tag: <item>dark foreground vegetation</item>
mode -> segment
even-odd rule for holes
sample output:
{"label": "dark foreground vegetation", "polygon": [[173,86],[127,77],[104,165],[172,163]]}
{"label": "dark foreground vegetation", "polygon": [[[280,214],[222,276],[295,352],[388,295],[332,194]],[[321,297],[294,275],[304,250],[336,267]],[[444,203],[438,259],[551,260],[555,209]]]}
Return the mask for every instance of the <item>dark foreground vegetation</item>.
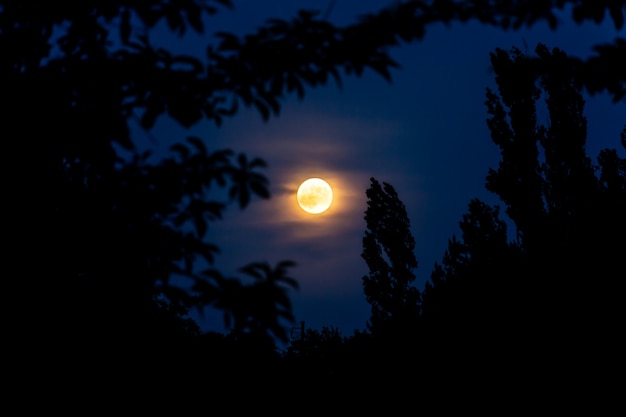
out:
{"label": "dark foreground vegetation", "polygon": [[[279,112],[281,99],[370,68],[389,79],[393,64],[388,48],[423,38],[430,23],[474,20],[508,29],[545,20],[558,29],[554,11],[568,5],[576,21],[609,19],[621,29],[626,1],[485,2],[481,1],[400,1],[347,27],[337,27],[306,11],[290,21],[274,21],[245,38],[223,32],[202,60],[152,46],[149,30],[162,21],[174,32],[203,31],[207,18],[232,1],[0,1],[1,136],[9,147],[5,156],[12,173],[7,200],[12,233],[6,237],[10,250],[5,270],[3,294],[10,312],[4,334],[10,385],[23,393],[59,391],[61,403],[77,397],[92,404],[112,404],[124,398],[150,398],[150,406],[176,397],[182,403],[237,408],[297,400],[305,411],[308,404],[404,404],[431,401],[442,407],[466,394],[492,405],[494,396],[513,405],[540,398],[555,398],[555,387],[573,395],[600,387],[608,398],[614,390],[611,377],[623,359],[624,304],[620,285],[626,276],[626,161],[620,154],[626,146],[626,128],[616,144],[593,160],[585,153],[586,129],[583,93],[607,92],[622,106],[626,89],[626,40],[598,46],[591,58],[580,59],[541,45],[531,54],[498,50],[490,56],[499,90],[487,92],[486,107],[492,140],[501,150],[500,165],[487,176],[486,187],[500,198],[503,210],[473,199],[460,223],[460,236],[453,238],[425,288],[414,287],[416,262],[407,212],[392,185],[371,178],[362,253],[370,273],[363,278],[364,295],[373,309],[366,330],[343,336],[335,328],[307,329],[291,341],[287,330],[293,323],[288,290],[298,285],[289,275],[289,260],[274,266],[255,261],[240,269],[253,282],[227,277],[212,266],[219,246],[205,240],[208,229],[231,203],[244,208],[256,198],[269,198],[263,160],[213,148],[207,138],[187,138],[171,148],[171,155],[156,163],[135,151],[128,122],[134,120],[147,130],[165,115],[186,127],[205,119],[217,122],[236,115],[239,105],[253,106],[267,119]],[[202,334],[187,312],[209,306],[222,311],[232,332]],[[537,104],[544,100],[550,117],[545,125],[538,123]],[[189,291],[171,283],[179,275],[195,283]],[[278,351],[274,341],[290,342],[286,351]],[[221,202],[215,190],[224,190],[230,199]],[[120,149],[135,156],[122,159]],[[508,232],[504,214],[514,229]]]}

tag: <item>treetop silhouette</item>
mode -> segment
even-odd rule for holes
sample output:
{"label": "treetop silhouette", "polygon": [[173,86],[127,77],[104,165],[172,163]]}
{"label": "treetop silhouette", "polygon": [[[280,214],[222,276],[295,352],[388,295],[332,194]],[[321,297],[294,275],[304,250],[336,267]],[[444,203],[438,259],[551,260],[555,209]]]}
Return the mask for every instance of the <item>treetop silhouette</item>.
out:
{"label": "treetop silhouette", "polygon": [[406,329],[416,325],[419,315],[420,293],[412,284],[415,279],[414,269],[418,266],[414,252],[415,242],[410,230],[410,224],[405,208],[392,185],[384,182],[380,184],[376,179],[370,178],[370,186],[366,192],[368,199],[365,219],[367,227],[363,239],[363,249],[362,256],[369,269],[369,273],[362,278],[364,292],[367,301],[371,306],[371,317],[367,324],[368,329],[376,336],[388,336],[398,335]]}

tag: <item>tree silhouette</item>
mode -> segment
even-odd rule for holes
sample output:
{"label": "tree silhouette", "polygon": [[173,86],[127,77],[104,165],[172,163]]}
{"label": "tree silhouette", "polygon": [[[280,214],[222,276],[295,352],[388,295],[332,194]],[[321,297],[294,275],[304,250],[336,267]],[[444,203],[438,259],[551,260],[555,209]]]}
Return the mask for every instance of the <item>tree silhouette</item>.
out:
{"label": "tree silhouette", "polygon": [[[441,266],[437,264],[422,296],[423,319],[432,336],[446,335],[436,347],[441,348],[462,342],[475,348],[473,360],[479,360],[485,370],[489,366],[506,367],[509,373],[538,371],[545,375],[549,367],[560,381],[580,381],[581,372],[596,372],[598,364],[609,366],[618,354],[615,329],[623,325],[623,308],[617,295],[624,269],[621,258],[626,249],[624,238],[626,232],[625,199],[626,159],[620,157],[614,148],[600,153],[596,167],[584,150],[587,136],[583,99],[562,51],[539,45],[535,57],[528,57],[515,48],[509,53],[498,49],[491,57],[499,92],[487,91],[488,123],[493,142],[501,149],[501,160],[497,169],[490,169],[486,187],[500,197],[515,228],[515,238],[509,243],[505,222],[498,217],[498,211],[477,200],[472,201],[461,223],[462,239],[451,238]],[[537,101],[545,98],[549,116],[547,125],[540,124],[537,115]],[[574,371],[565,358],[576,357],[578,371]],[[515,351],[524,351],[515,363],[510,359]],[[624,128],[621,145],[626,148]]]}
{"label": "tree silhouette", "polygon": [[[354,33],[364,36],[369,35],[371,42],[381,45],[391,46],[420,40],[425,37],[428,26],[433,24],[475,21],[506,30],[535,25],[539,22],[546,22],[554,31],[558,28],[561,18],[557,13],[569,9],[575,22],[580,24],[586,21],[601,23],[607,18],[611,19],[616,29],[621,29],[624,24],[624,14],[626,10],[626,1],[620,0],[603,2],[591,0],[562,0],[546,2],[531,2],[524,0],[513,0],[493,2],[487,2],[480,0],[437,0],[433,1],[417,0],[409,0],[394,3],[379,12],[366,15],[353,29]],[[610,94],[615,102],[622,101],[626,98],[626,79],[623,58],[626,54],[626,39],[618,37],[611,43],[600,44],[593,47],[595,54],[585,59],[569,56],[563,63],[574,76],[573,81],[577,87],[585,87],[589,93],[593,94],[605,91]],[[541,64],[541,59],[528,58],[537,65]]]}
{"label": "tree silhouette", "polygon": [[371,317],[367,324],[368,329],[375,335],[399,334],[407,331],[416,325],[419,315],[419,303],[420,293],[411,283],[416,279],[413,270],[418,267],[414,252],[415,241],[410,231],[410,223],[404,206],[392,185],[383,182],[382,186],[376,179],[370,178],[371,184],[366,193],[368,199],[365,219],[367,226],[363,240],[363,249],[362,256],[369,268],[369,274],[363,277],[363,287],[367,302],[371,305]]}
{"label": "tree silhouette", "polygon": [[460,224],[461,236],[460,240],[454,236],[450,239],[441,264],[436,263],[431,276],[431,282],[426,283],[422,298],[422,315],[425,321],[432,323],[433,330],[440,328],[447,332],[453,328],[457,334],[462,334],[464,338],[477,336],[479,332],[483,338],[485,332],[494,330],[502,316],[511,317],[514,298],[522,287],[514,288],[511,275],[519,263],[519,255],[517,245],[507,243],[507,224],[499,218],[499,207],[492,208],[479,200],[472,200]]}
{"label": "tree silhouette", "polygon": [[[617,271],[622,270],[618,254],[624,252],[623,237],[626,231],[623,213],[624,197],[619,184],[624,180],[623,161],[614,150],[603,150],[598,159],[599,165],[595,167],[585,152],[586,120],[583,114],[584,101],[575,87],[574,76],[568,69],[566,54],[557,49],[550,51],[540,44],[536,52],[542,64],[540,73],[525,66],[525,57],[515,49],[510,56],[499,50],[492,57],[494,68],[500,75],[497,79],[502,101],[489,92],[487,104],[492,117],[489,121],[493,140],[501,149],[503,158],[498,169],[490,171],[486,187],[500,196],[507,206],[507,212],[517,226],[518,239],[523,250],[528,270],[541,277],[542,285],[538,305],[544,320],[570,332],[586,332],[602,323],[614,323],[618,304],[615,295]],[[549,116],[549,126],[541,126],[536,123],[534,104],[539,97],[539,89],[529,89],[526,93],[510,87],[523,76],[536,80],[545,95]],[[509,107],[510,129],[505,121],[502,102]],[[612,192],[602,178],[612,177]],[[517,146],[523,146],[529,151],[525,153],[513,150]],[[515,172],[510,170],[522,166],[527,168]]]}

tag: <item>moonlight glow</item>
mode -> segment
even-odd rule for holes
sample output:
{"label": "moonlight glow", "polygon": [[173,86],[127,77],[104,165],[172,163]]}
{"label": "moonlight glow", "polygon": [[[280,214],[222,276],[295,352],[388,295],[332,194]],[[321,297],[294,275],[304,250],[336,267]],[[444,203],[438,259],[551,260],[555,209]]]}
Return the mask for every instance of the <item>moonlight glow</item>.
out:
{"label": "moonlight glow", "polygon": [[300,207],[305,211],[312,214],[318,214],[327,210],[330,206],[332,202],[333,196],[332,190],[329,184],[325,181],[319,178],[310,178],[303,182],[300,186],[297,192],[297,200]]}

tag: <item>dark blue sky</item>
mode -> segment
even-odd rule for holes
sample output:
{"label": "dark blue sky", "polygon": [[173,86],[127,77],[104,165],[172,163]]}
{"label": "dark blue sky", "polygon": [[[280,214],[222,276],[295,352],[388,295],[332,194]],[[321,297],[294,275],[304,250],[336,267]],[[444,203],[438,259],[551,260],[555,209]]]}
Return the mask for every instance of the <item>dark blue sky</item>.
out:
{"label": "dark blue sky", "polygon": [[[434,262],[441,260],[449,238],[458,231],[458,223],[470,200],[477,197],[494,204],[498,201],[483,188],[487,171],[499,163],[498,149],[491,141],[486,124],[485,87],[495,87],[488,54],[497,47],[507,49],[516,46],[531,53],[539,41],[578,56],[589,56],[593,44],[611,41],[619,34],[610,24],[576,26],[565,13],[562,25],[553,33],[544,23],[525,30],[507,32],[473,23],[428,27],[423,41],[390,50],[402,68],[394,71],[392,84],[371,72],[360,78],[345,78],[341,90],[333,84],[307,92],[303,101],[291,96],[284,101],[280,116],[264,123],[257,111],[244,109],[220,128],[204,122],[186,132],[163,120],[152,130],[150,142],[142,132],[136,133],[138,144],[163,149],[189,134],[205,138],[214,149],[228,148],[267,160],[272,199],[265,201],[256,200],[243,212],[232,205],[224,219],[210,229],[209,238],[223,250],[215,265],[228,275],[236,275],[236,268],[253,261],[277,262],[288,258],[298,264],[290,274],[300,282],[300,290],[291,293],[296,319],[311,327],[336,326],[347,336],[355,329],[364,329],[370,311],[362,292],[361,279],[368,271],[360,256],[365,223],[363,219],[370,176],[393,185],[406,206],[416,243],[418,264],[416,285],[421,289],[431,273]],[[182,52],[204,51],[205,45],[214,41],[211,34],[218,29],[242,34],[253,31],[268,17],[290,18],[301,8],[326,10],[330,1],[235,0],[236,10],[221,12],[209,21],[207,34],[179,39],[160,39],[164,46]],[[586,106],[589,126],[588,150],[593,159],[603,147],[617,147],[624,122],[624,104],[614,105],[607,96],[590,98]],[[313,175],[327,179],[335,191],[335,202],[328,211],[318,216],[306,214],[297,207],[295,193],[300,182]],[[381,0],[356,1],[336,0],[330,18],[340,24],[353,22],[360,13],[376,10],[389,2]],[[218,316],[210,315],[199,323],[206,329],[220,328]]]}

